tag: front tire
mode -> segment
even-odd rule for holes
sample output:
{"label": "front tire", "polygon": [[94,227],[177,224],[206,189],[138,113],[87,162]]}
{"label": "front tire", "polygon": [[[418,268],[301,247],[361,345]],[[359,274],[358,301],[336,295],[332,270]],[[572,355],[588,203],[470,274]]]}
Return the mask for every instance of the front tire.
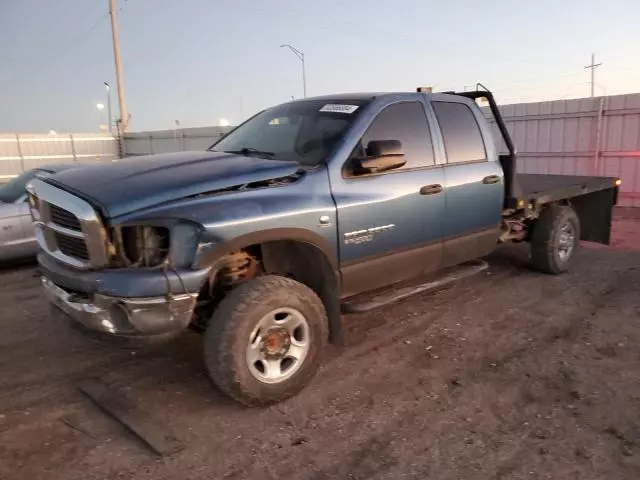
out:
{"label": "front tire", "polygon": [[565,272],[569,269],[580,242],[580,223],[575,211],[569,206],[554,205],[543,211],[533,227],[531,242],[531,258],[534,267],[543,272],[557,275]]}
{"label": "front tire", "polygon": [[319,367],[322,351],[326,344],[328,335],[328,324],[325,308],[322,302],[310,288],[292,279],[276,276],[262,276],[250,280],[231,291],[220,303],[210,320],[204,335],[204,348],[205,362],[212,381],[225,393],[239,402],[249,406],[274,404],[293,396],[303,389],[313,377]]}

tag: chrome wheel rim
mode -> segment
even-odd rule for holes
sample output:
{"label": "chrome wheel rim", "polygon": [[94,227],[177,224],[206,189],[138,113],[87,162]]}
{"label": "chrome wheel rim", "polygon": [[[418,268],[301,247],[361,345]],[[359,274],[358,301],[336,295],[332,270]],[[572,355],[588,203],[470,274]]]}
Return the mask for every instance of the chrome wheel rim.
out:
{"label": "chrome wheel rim", "polygon": [[558,255],[561,260],[564,261],[568,260],[573,252],[575,243],[575,231],[571,223],[565,223],[560,227],[560,231],[558,239]]}
{"label": "chrome wheel rim", "polygon": [[249,370],[256,379],[264,383],[271,384],[283,382],[292,376],[300,369],[308,354],[311,342],[309,325],[304,315],[296,309],[290,308],[279,308],[269,312],[260,319],[249,337],[246,354],[246,359]]}

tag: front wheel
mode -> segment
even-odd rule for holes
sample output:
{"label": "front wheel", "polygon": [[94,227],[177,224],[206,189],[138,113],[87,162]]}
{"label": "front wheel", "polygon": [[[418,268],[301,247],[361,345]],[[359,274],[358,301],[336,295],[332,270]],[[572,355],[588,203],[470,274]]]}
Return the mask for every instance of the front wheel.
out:
{"label": "front wheel", "polygon": [[246,405],[265,405],[279,402],[296,394],[306,386],[318,369],[322,352],[328,337],[327,317],[323,303],[313,291],[304,285],[288,278],[276,276],[265,276],[252,279],[234,289],[223,299],[210,320],[205,332],[204,341],[205,362],[212,380],[221,390],[234,399]]}
{"label": "front wheel", "polygon": [[575,211],[569,206],[554,205],[544,210],[534,225],[531,240],[531,256],[534,267],[546,273],[559,274],[568,270],[575,254],[578,249],[580,240],[580,223]]}

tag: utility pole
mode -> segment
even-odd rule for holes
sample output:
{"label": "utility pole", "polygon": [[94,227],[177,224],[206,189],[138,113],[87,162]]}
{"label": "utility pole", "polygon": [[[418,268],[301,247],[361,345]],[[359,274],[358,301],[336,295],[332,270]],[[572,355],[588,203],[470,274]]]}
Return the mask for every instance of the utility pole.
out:
{"label": "utility pole", "polygon": [[109,0],[109,12],[111,21],[113,45],[115,65],[118,99],[120,115],[120,133],[126,133],[129,124],[130,116],[127,109],[125,98],[122,67],[121,61],[117,22],[117,15],[116,0]]}
{"label": "utility pole", "polygon": [[593,99],[594,95],[595,75],[595,69],[603,64],[602,63],[602,62],[595,64],[595,54],[592,53],[591,58],[591,64],[584,67],[591,70],[591,77],[590,86],[591,96]]}

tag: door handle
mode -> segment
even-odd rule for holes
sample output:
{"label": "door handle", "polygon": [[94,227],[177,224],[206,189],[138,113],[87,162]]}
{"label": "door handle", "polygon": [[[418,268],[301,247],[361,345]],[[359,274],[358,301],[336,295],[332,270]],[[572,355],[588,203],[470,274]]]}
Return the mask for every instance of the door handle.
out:
{"label": "door handle", "polygon": [[482,181],[485,184],[494,184],[499,182],[500,181],[500,177],[497,175],[489,175],[491,176],[484,177]]}
{"label": "door handle", "polygon": [[440,193],[444,190],[443,189],[442,185],[438,184],[431,184],[433,185],[428,185],[421,187],[419,193],[422,195],[431,195]]}

